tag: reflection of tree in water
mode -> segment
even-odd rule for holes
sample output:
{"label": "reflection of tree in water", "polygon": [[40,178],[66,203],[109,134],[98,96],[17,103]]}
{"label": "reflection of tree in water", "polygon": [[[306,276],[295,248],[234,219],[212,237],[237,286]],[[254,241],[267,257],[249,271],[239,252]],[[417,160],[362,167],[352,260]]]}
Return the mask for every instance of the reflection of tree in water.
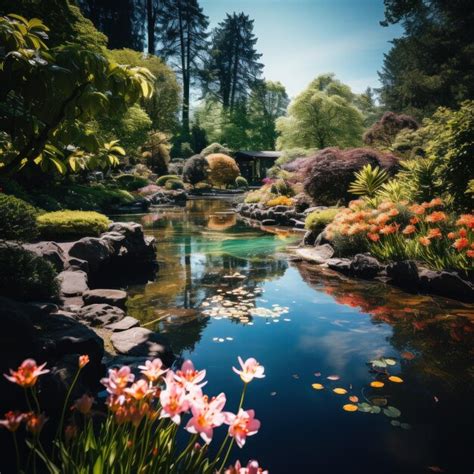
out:
{"label": "reflection of tree in water", "polygon": [[413,360],[403,362],[403,370],[406,377],[425,375],[426,381],[436,379],[451,388],[459,384],[458,389],[464,392],[469,385],[474,389],[474,368],[472,361],[474,342],[474,310],[472,306],[451,300],[424,295],[413,295],[384,284],[376,282],[366,282],[349,278],[307,263],[296,263],[296,267],[305,281],[311,286],[332,296],[337,303],[357,308],[370,315],[374,324],[386,323],[392,325],[393,333],[389,340],[393,347],[402,353],[415,354]]}

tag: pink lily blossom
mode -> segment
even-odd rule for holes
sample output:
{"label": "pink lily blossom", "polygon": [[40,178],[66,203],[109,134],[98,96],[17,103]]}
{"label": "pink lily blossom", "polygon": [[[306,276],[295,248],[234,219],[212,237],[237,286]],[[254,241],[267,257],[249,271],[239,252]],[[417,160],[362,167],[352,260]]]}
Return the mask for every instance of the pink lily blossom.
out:
{"label": "pink lily blossom", "polygon": [[80,398],[76,400],[72,408],[78,411],[82,414],[85,415],[89,413],[90,413],[94,401],[94,397],[90,396],[87,394],[83,394]]}
{"label": "pink lily blossom", "polygon": [[143,375],[152,383],[157,381],[162,375],[166,373],[168,369],[163,370],[163,364],[160,358],[156,358],[151,361],[149,360],[145,361],[145,365],[142,365],[138,367]]}
{"label": "pink lily blossom", "polygon": [[131,369],[127,366],[124,366],[119,369],[109,369],[108,378],[101,379],[101,383],[105,386],[108,392],[114,395],[121,395],[129,382],[134,382],[135,376],[131,373]]}
{"label": "pink lily blossom", "polygon": [[141,379],[136,382],[130,387],[124,389],[124,392],[129,395],[136,400],[141,400],[152,393],[154,393],[154,389],[150,389],[150,387],[146,381]]}
{"label": "pink lily blossom", "polygon": [[19,427],[21,423],[25,418],[25,414],[15,411],[8,411],[5,415],[5,419],[0,420],[0,426],[2,426],[11,432],[16,432]]}
{"label": "pink lily blossom", "polygon": [[182,365],[181,369],[175,372],[175,380],[188,390],[190,391],[193,386],[202,387],[208,382],[199,383],[202,382],[206,375],[206,370],[196,371],[194,365],[191,360],[186,360]]}
{"label": "pink lily blossom", "polygon": [[214,397],[209,401],[207,396],[203,396],[200,403],[196,403],[191,406],[192,417],[188,422],[186,426],[187,431],[193,434],[199,434],[206,444],[209,444],[212,440],[214,428],[222,425],[225,420],[225,415],[222,411],[226,402],[226,397],[223,392],[216,397]]}
{"label": "pink lily blossom", "polygon": [[38,367],[34,359],[25,359],[16,371],[10,370],[10,375],[4,374],[5,378],[11,382],[19,385],[25,388],[33,387],[36,383],[39,376],[51,372],[47,369],[44,369],[46,362]]}
{"label": "pink lily blossom", "polygon": [[246,467],[242,467],[240,461],[236,461],[235,465],[230,467],[226,469],[224,474],[268,474],[268,470],[263,470],[263,468],[259,467],[259,463],[255,460],[250,460]]}
{"label": "pink lily blossom", "polygon": [[245,444],[247,436],[251,436],[256,434],[260,428],[261,422],[257,419],[255,419],[255,410],[246,410],[240,409],[237,415],[230,413],[226,413],[226,423],[229,424],[229,435],[234,438],[238,446],[242,448]]}
{"label": "pink lily blossom", "polygon": [[239,374],[241,378],[244,383],[249,383],[255,378],[265,378],[264,371],[264,367],[257,362],[255,358],[249,358],[244,362],[239,355],[238,360],[242,370],[239,370],[234,367],[232,368],[235,373]]}
{"label": "pink lily blossom", "polygon": [[160,392],[160,401],[162,408],[160,415],[160,418],[170,418],[175,423],[179,425],[181,421],[180,413],[186,412],[189,408],[189,404],[184,387],[174,381],[172,372],[168,372],[165,380],[166,382],[166,388]]}

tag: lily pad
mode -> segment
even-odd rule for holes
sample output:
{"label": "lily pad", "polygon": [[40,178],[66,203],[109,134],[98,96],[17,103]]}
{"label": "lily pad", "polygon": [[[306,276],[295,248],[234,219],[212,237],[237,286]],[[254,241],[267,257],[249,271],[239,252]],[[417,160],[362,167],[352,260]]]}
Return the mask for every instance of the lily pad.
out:
{"label": "lily pad", "polygon": [[369,412],[370,412],[372,407],[369,403],[363,402],[364,403],[359,403],[358,406],[359,411],[368,413]]}
{"label": "lily pad", "polygon": [[383,409],[383,413],[387,416],[391,418],[397,418],[401,415],[401,411],[396,408],[392,406],[388,406],[388,407]]}
{"label": "lily pad", "polygon": [[390,422],[392,426],[397,427],[399,427],[401,423],[397,420],[391,420],[391,422]]}

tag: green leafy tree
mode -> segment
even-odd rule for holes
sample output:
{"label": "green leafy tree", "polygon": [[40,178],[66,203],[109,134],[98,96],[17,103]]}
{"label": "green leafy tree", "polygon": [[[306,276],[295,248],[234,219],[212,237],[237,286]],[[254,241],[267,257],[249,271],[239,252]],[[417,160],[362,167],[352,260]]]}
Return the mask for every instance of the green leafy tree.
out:
{"label": "green leafy tree", "polygon": [[360,145],[363,128],[363,116],[354,103],[354,95],[348,86],[335,79],[332,74],[320,76],[313,80],[308,87],[293,100],[289,107],[288,116],[277,119],[276,127],[280,135],[277,140],[278,149],[295,148],[323,148],[331,146],[348,147]]}
{"label": "green leafy tree", "polygon": [[153,75],[145,68],[120,65],[107,59],[103,54],[85,48],[79,44],[67,43],[49,50],[45,43],[49,29],[38,19],[27,20],[17,14],[0,18],[0,43],[5,46],[0,50],[0,128],[6,137],[0,150],[0,173],[9,173],[29,165],[39,165],[43,171],[55,170],[63,174],[69,169],[73,171],[86,166],[112,166],[118,164],[118,156],[126,154],[115,142],[106,144],[89,125],[90,121],[123,113],[140,100],[153,94]]}

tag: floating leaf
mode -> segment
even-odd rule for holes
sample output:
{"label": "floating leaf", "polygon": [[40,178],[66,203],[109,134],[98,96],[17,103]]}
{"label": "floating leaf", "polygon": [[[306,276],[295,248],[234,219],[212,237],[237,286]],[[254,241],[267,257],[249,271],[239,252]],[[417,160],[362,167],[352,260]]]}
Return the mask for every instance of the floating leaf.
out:
{"label": "floating leaf", "polygon": [[391,382],[398,383],[402,383],[403,381],[403,379],[397,376],[391,376],[388,378]]}
{"label": "floating leaf", "polygon": [[315,371],[314,376],[318,377],[321,376],[321,372],[316,372]]}
{"label": "floating leaf", "polygon": [[365,402],[361,403],[359,403],[358,406],[359,411],[366,412],[370,412],[372,407],[371,405]]}
{"label": "floating leaf", "polygon": [[299,379],[299,375],[297,374],[292,374],[292,377],[295,379]]}
{"label": "floating leaf", "polygon": [[372,406],[370,412],[373,414],[379,414],[381,412],[381,408],[377,406]]}
{"label": "floating leaf", "polygon": [[402,429],[409,430],[411,429],[411,425],[407,423],[401,423],[400,426]]}
{"label": "floating leaf", "polygon": [[385,406],[389,403],[388,402],[386,398],[374,398],[370,400],[374,405],[379,406]]}
{"label": "floating leaf", "polygon": [[271,392],[270,395],[272,396],[274,396],[278,393],[276,392]]}
{"label": "floating leaf", "polygon": [[395,360],[390,358],[386,358],[385,360],[386,364],[391,366],[396,365],[396,361]]}
{"label": "floating leaf", "polygon": [[400,426],[400,422],[397,420],[391,420],[391,422],[390,422],[392,426],[398,427]]}
{"label": "floating leaf", "polygon": [[350,396],[349,399],[351,402],[356,403],[359,401],[358,397],[356,396]]}
{"label": "floating leaf", "polygon": [[370,384],[371,387],[376,388],[382,388],[384,385],[384,383],[379,381],[372,381]]}
{"label": "floating leaf", "polygon": [[316,390],[320,390],[324,389],[324,386],[323,385],[318,383],[314,383],[313,385],[312,383],[312,388]]}
{"label": "floating leaf", "polygon": [[334,387],[333,392],[340,395],[343,395],[347,393],[347,390],[343,388],[335,388]]}
{"label": "floating leaf", "polygon": [[341,378],[337,375],[331,375],[327,377],[328,380],[335,381],[339,380]]}
{"label": "floating leaf", "polygon": [[380,359],[372,360],[371,363],[373,367],[384,368],[387,366],[387,365],[384,359],[382,358]]}
{"label": "floating leaf", "polygon": [[408,360],[412,360],[417,356],[411,352],[408,351],[401,353],[401,357],[404,359]]}
{"label": "floating leaf", "polygon": [[343,406],[343,410],[350,412],[353,412],[358,410],[358,406],[353,404],[346,404]]}
{"label": "floating leaf", "polygon": [[389,417],[394,418],[396,418],[400,416],[401,414],[400,410],[392,406],[388,406],[388,407],[383,409],[384,414]]}

